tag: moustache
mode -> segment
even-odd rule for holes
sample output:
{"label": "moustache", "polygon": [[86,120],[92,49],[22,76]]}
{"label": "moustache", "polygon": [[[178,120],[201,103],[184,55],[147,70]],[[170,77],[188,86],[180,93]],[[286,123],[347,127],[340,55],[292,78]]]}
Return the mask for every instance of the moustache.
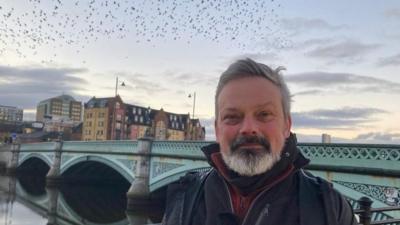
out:
{"label": "moustache", "polygon": [[242,145],[247,144],[258,144],[264,147],[267,152],[270,152],[270,144],[268,140],[266,138],[257,136],[240,136],[234,140],[231,145],[231,150],[234,151],[238,150]]}

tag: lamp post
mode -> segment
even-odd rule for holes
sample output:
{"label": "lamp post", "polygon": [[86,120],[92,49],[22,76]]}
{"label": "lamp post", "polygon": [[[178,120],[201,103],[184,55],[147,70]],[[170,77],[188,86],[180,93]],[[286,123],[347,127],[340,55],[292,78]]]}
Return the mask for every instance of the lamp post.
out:
{"label": "lamp post", "polygon": [[120,83],[119,84],[118,76],[116,76],[116,82],[115,91],[115,95],[113,109],[113,119],[112,128],[113,126],[112,133],[112,139],[116,140],[116,109],[117,101],[118,91],[118,87],[119,85],[124,86],[126,86],[124,82]]}
{"label": "lamp post", "polygon": [[[116,97],[118,93],[117,90],[118,92],[118,84],[119,86],[118,77],[117,75],[116,79],[115,94]],[[123,86],[126,86],[124,82],[123,82],[119,85]]]}
{"label": "lamp post", "polygon": [[[196,96],[196,92],[194,92],[193,95],[193,109],[192,120],[196,119],[195,118],[195,110]],[[191,119],[189,123],[190,133],[190,140],[193,140],[194,139],[193,136],[194,131],[193,128],[194,130],[193,125]],[[188,97],[191,98],[192,96],[190,93]]]}
{"label": "lamp post", "polygon": [[[192,119],[194,119],[195,115],[195,110],[196,96],[196,92],[193,93],[193,110]],[[190,93],[188,96],[188,98],[191,98],[192,96]]]}

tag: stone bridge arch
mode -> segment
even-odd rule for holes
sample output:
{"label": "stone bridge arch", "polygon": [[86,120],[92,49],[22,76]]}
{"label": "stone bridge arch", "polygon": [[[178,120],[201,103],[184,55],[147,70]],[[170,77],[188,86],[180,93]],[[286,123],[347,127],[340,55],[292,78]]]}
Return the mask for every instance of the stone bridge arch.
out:
{"label": "stone bridge arch", "polygon": [[113,159],[107,158],[103,156],[91,155],[85,155],[87,156],[82,155],[84,156],[79,156],[73,157],[67,160],[61,164],[60,173],[60,175],[64,174],[67,170],[71,168],[71,167],[80,163],[89,162],[98,162],[111,168],[116,171],[129,182],[132,183],[135,178],[134,172],[136,169],[136,165],[135,161],[122,161],[117,159]]}
{"label": "stone bridge arch", "polygon": [[54,160],[50,157],[54,157],[53,155],[47,154],[43,154],[34,152],[30,152],[30,153],[21,154],[20,157],[20,159],[18,161],[18,166],[20,166],[26,161],[33,158],[37,158],[44,162],[46,164],[50,167],[52,166],[52,161]]}

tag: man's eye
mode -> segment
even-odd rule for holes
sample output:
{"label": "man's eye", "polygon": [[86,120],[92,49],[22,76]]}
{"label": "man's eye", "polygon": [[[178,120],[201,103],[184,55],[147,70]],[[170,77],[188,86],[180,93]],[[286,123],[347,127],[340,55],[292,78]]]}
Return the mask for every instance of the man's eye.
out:
{"label": "man's eye", "polygon": [[240,117],[237,115],[227,115],[223,116],[223,121],[225,121],[227,123],[237,123],[235,122],[239,121]]}
{"label": "man's eye", "polygon": [[269,117],[273,114],[267,111],[263,111],[259,113],[258,116],[259,117],[263,119],[269,118]]}
{"label": "man's eye", "polygon": [[235,119],[239,117],[236,115],[225,115],[223,118],[224,120],[229,119]]}

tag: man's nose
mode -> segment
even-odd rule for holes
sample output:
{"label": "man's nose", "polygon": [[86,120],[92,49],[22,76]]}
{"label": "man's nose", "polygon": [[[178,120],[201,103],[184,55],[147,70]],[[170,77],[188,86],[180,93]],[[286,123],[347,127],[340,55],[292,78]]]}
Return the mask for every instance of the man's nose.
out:
{"label": "man's nose", "polygon": [[258,133],[258,127],[257,122],[254,118],[250,117],[245,117],[242,122],[242,125],[240,129],[240,134],[243,135],[257,135]]}

